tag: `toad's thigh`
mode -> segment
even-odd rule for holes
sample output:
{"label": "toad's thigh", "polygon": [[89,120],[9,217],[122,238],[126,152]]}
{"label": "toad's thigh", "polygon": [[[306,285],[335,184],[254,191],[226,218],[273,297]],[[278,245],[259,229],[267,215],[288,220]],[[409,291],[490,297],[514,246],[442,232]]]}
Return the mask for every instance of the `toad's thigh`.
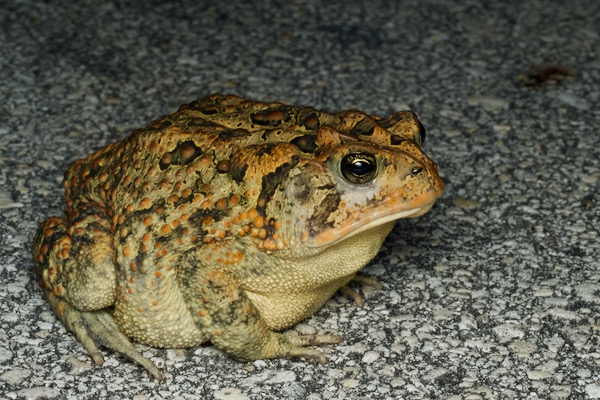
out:
{"label": "toad's thigh", "polygon": [[67,221],[61,218],[49,218],[40,225],[34,241],[34,254],[37,275],[43,288],[80,310],[96,310],[111,306],[114,302],[116,290],[116,270],[113,260],[114,254],[109,221],[93,205],[82,209],[73,221]]}

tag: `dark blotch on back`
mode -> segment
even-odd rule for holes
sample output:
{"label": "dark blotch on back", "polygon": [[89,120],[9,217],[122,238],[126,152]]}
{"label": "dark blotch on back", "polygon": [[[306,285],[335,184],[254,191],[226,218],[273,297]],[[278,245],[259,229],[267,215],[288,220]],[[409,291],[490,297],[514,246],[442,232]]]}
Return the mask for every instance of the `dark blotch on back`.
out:
{"label": "dark blotch on back", "polygon": [[[268,202],[285,177],[286,177],[290,170],[298,164],[299,160],[299,156],[293,156],[289,162],[284,163],[277,167],[275,171],[263,176],[261,194],[260,192],[259,198],[265,199]],[[257,208],[258,212],[264,213],[264,208]]]}
{"label": "dark blotch on back", "polygon": [[271,155],[273,150],[277,145],[278,147],[278,143],[268,143],[258,148],[260,149],[256,152],[256,156],[260,157],[264,155]]}
{"label": "dark blotch on back", "polygon": [[288,111],[284,109],[276,109],[272,110],[267,110],[257,113],[251,115],[251,121],[255,124],[261,126],[278,126],[290,120],[290,115]]}
{"label": "dark blotch on back", "polygon": [[407,139],[397,135],[391,135],[390,138],[390,144],[393,145],[399,145]]}
{"label": "dark blotch on back", "polygon": [[215,107],[202,107],[204,108],[199,108],[199,111],[202,113],[206,115],[214,115],[218,113],[220,111]]}
{"label": "dark blotch on back", "polygon": [[242,163],[238,162],[234,159],[233,159],[229,161],[228,172],[232,179],[238,183],[242,182],[244,178],[248,165],[247,163]]}
{"label": "dark blotch on back", "polygon": [[163,161],[165,157],[159,163],[159,168],[163,170],[167,169],[171,165],[186,165],[192,162],[198,157],[203,154],[202,150],[196,145],[194,141],[190,140],[176,144],[178,145],[172,151],[167,153],[171,157],[167,157],[171,160],[168,163]]}
{"label": "dark blotch on back", "polygon": [[231,138],[235,139],[236,138],[240,138],[244,137],[251,136],[251,134],[248,130],[244,129],[231,129],[233,130],[228,130],[221,132],[220,132],[218,136],[220,140],[224,141],[227,139]]}
{"label": "dark blotch on back", "polygon": [[203,226],[203,220],[207,217],[211,217],[215,223],[219,221],[226,216],[226,212],[217,208],[210,208],[208,209],[198,209],[190,215],[189,220],[193,225],[198,226]]}
{"label": "dark blotch on back", "polygon": [[203,114],[206,115],[214,115],[219,113],[219,108],[214,105],[208,104],[208,105],[203,102],[199,101],[195,101],[189,104],[189,108],[197,110]]}
{"label": "dark blotch on back", "polygon": [[378,122],[380,126],[386,129],[387,129],[391,127],[398,123],[401,119],[402,118],[399,118],[398,114],[390,114],[387,119],[382,120]]}
{"label": "dark blotch on back", "polygon": [[301,151],[305,153],[309,153],[313,154],[317,150],[316,139],[315,135],[306,135],[300,136],[295,138],[290,141],[290,143],[296,146]]}
{"label": "dark blotch on back", "polygon": [[355,125],[350,132],[352,134],[355,136],[370,136],[373,134],[376,124],[372,119],[367,117],[362,120]]}
{"label": "dark blotch on back", "polygon": [[199,127],[212,126],[216,125],[212,122],[201,118],[191,118],[182,123],[183,126],[188,127]]}

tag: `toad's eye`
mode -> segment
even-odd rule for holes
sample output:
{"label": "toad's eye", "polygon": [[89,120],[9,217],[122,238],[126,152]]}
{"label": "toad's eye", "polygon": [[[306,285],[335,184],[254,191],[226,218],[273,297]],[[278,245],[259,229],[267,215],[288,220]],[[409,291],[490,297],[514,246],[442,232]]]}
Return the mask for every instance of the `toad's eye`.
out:
{"label": "toad's eye", "polygon": [[420,121],[418,121],[419,131],[418,139],[417,140],[417,144],[420,146],[422,146],[425,140],[426,136],[426,132],[425,128]]}
{"label": "toad's eye", "polygon": [[375,177],[377,170],[377,163],[375,157],[368,153],[358,153],[356,154],[350,154],[345,156],[341,161],[341,171],[343,176],[349,183],[356,184],[363,184],[371,181]]}

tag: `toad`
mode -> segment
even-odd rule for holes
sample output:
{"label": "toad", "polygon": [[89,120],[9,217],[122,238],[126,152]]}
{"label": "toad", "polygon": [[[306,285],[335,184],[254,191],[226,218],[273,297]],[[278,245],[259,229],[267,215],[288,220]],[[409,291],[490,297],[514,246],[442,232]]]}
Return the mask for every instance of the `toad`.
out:
{"label": "toad", "polygon": [[354,110],[336,113],[275,103],[253,101],[230,95],[214,95],[193,102],[74,163],[65,174],[65,216],[48,218],[41,224],[34,241],[35,270],[51,308],[80,341],[97,364],[104,362],[98,345],[117,351],[142,365],[159,380],[163,375],[156,366],[140,354],[131,341],[164,348],[187,348],[208,342],[241,361],[283,357],[301,357],[325,362],[325,355],[309,346],[341,342],[336,334],[288,335],[279,332],[314,314],[334,293],[355,278],[358,271],[375,256],[397,219],[424,215],[444,190],[436,166],[421,149],[426,132],[413,112],[400,111],[383,118]]}

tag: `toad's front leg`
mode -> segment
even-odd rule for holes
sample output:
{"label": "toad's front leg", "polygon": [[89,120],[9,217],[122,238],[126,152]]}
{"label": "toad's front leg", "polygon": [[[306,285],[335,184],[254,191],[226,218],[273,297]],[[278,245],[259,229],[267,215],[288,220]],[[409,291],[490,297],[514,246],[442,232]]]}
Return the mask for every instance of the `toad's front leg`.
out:
{"label": "toad's front leg", "polygon": [[308,359],[314,359],[323,364],[327,358],[319,351],[304,347],[330,343],[341,343],[341,337],[334,335],[308,335],[292,336],[272,331],[240,287],[229,274],[213,269],[207,269],[197,266],[185,265],[178,276],[180,286],[193,317],[197,325],[217,348],[221,349],[234,358],[241,361],[248,361],[257,359],[302,357]]}

